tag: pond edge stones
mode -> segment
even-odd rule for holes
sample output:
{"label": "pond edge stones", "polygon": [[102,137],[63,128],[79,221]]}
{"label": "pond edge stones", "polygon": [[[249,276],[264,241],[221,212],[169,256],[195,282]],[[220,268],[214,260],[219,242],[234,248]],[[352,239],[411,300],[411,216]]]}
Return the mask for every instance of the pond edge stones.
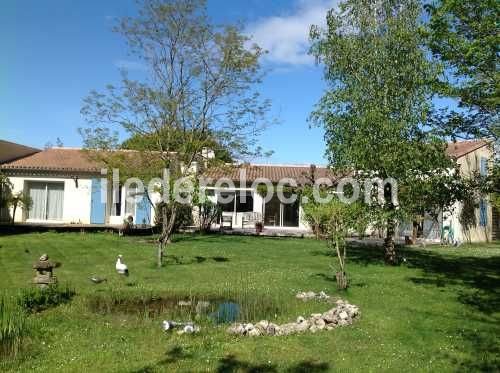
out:
{"label": "pond edge stones", "polygon": [[323,330],[332,330],[337,327],[341,327],[351,325],[359,316],[359,308],[355,305],[350,304],[346,301],[340,299],[336,301],[336,306],[323,313],[313,313],[307,319],[302,316],[298,317],[295,322],[278,325],[266,320],[262,320],[255,324],[249,323],[237,323],[230,326],[227,330],[228,334],[247,336],[260,336],[264,335],[277,336],[287,335],[308,332],[314,333]]}

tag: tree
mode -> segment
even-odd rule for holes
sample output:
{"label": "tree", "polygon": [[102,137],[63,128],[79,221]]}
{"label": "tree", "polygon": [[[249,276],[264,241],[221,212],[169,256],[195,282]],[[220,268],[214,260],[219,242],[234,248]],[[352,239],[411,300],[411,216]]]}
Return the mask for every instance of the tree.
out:
{"label": "tree", "polygon": [[386,232],[385,247],[385,259],[388,264],[396,263],[394,240],[396,222],[407,217],[412,208],[405,203],[410,198],[404,198],[403,193],[409,196],[425,189],[423,185],[436,176],[442,176],[442,186],[446,183],[452,163],[445,155],[445,142],[431,133],[427,125],[434,83],[440,68],[427,59],[422,37],[419,33],[421,8],[417,0],[346,0],[340,4],[338,10],[333,9],[328,12],[326,30],[315,26],[311,28],[311,52],[319,63],[324,64],[324,75],[329,87],[311,115],[312,122],[324,127],[329,163],[336,172],[352,171],[354,177],[362,181],[367,178],[394,179],[398,185],[398,204],[392,200],[393,186],[387,184],[382,202],[375,199],[373,207],[378,209],[377,217],[384,220]]}
{"label": "tree", "polygon": [[[145,78],[141,80],[132,80],[124,70],[120,87],[108,86],[106,93],[92,92],[86,99],[82,111],[89,125],[80,131],[92,156],[98,157],[109,165],[119,165],[124,174],[142,178],[161,175],[163,169],[170,170],[170,181],[191,176],[194,162],[209,168],[218,160],[210,161],[203,157],[204,150],[216,143],[221,148],[226,150],[231,158],[238,159],[254,156],[263,152],[257,145],[258,137],[268,123],[265,119],[270,103],[261,99],[256,89],[262,78],[259,60],[264,52],[256,45],[249,45],[249,39],[241,33],[241,27],[230,25],[216,26],[207,18],[204,0],[144,0],[138,16],[122,18],[114,29],[125,38],[131,54],[140,60],[145,68]],[[171,235],[179,203],[174,200],[173,189],[163,186],[160,191],[163,195],[165,204],[161,204],[162,228],[158,238],[158,266],[161,266],[165,247]],[[109,151],[119,148],[118,130],[126,132],[132,139],[128,145],[135,150],[135,166],[131,164],[131,156],[119,152]]]}
{"label": "tree", "polygon": [[500,102],[498,60],[500,40],[499,34],[498,19],[500,15],[500,2],[493,0],[470,0],[466,1],[448,0],[440,0],[431,2],[425,6],[429,16],[424,32],[428,46],[434,56],[445,65],[447,73],[442,76],[437,87],[442,95],[458,99],[459,110],[444,110],[437,115],[436,119],[441,125],[441,129],[450,135],[460,137],[484,137],[498,139],[500,135],[500,128],[498,110]]}
{"label": "tree", "polygon": [[[500,14],[500,2],[493,0],[470,0],[466,1],[446,0],[431,1],[425,7],[430,18],[424,30],[427,43],[434,57],[444,64],[447,70],[438,84],[440,94],[457,99],[459,110],[444,109],[434,115],[435,123],[445,135],[462,138],[479,137],[492,139],[497,149],[494,153],[498,154],[500,131],[500,120],[498,112],[500,102],[498,60],[500,40],[498,21]],[[491,193],[492,203],[500,209],[499,187],[500,183],[500,159],[497,155],[490,171],[490,175],[480,188],[483,193]]]}
{"label": "tree", "polygon": [[351,231],[357,230],[359,223],[365,221],[368,215],[368,211],[367,207],[361,203],[347,204],[340,201],[336,198],[323,206],[329,210],[328,217],[325,225],[326,227],[327,238],[329,247],[333,249],[338,259],[339,270],[335,273],[338,289],[346,289],[348,286],[348,281],[346,269],[347,249],[346,238]]}
{"label": "tree", "polygon": [[8,206],[13,208],[11,224],[14,224],[15,220],[16,211],[18,207],[22,208],[26,211],[30,210],[32,206],[32,200],[30,196],[25,194],[25,193],[21,191],[16,193],[12,193],[8,201]]}

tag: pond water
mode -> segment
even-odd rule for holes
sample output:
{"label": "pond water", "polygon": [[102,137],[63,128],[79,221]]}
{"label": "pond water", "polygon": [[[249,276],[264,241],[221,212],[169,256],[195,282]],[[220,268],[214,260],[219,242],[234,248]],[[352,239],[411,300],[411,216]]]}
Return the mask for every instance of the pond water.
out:
{"label": "pond water", "polygon": [[217,324],[234,322],[240,318],[241,314],[241,305],[229,299],[202,299],[198,300],[192,299],[185,300],[185,299],[162,297],[118,299],[107,299],[104,297],[89,298],[88,306],[91,311],[96,313],[111,314],[136,314],[152,318],[159,317],[167,317],[172,319],[187,320],[192,320],[198,318],[206,318]]}

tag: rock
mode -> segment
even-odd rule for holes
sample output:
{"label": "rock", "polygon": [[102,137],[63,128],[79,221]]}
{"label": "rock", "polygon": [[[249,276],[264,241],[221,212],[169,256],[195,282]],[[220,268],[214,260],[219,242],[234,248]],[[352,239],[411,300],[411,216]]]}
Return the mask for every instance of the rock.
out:
{"label": "rock", "polygon": [[261,335],[261,331],[257,328],[253,328],[255,329],[251,329],[248,333],[248,335],[253,337],[254,336],[259,336]]}
{"label": "rock", "polygon": [[358,307],[351,305],[348,306],[346,310],[348,314],[352,317],[357,316],[359,312],[359,311]]}
{"label": "rock", "polygon": [[341,319],[338,321],[338,325],[341,326],[345,326],[350,325],[349,321],[346,319]]}
{"label": "rock", "polygon": [[308,321],[304,320],[304,321],[300,323],[296,323],[294,327],[296,332],[303,332],[308,330],[311,325]]}
{"label": "rock", "polygon": [[300,292],[296,294],[296,298],[299,299],[304,299],[306,296],[304,292]]}
{"label": "rock", "polygon": [[318,329],[324,329],[326,325],[326,322],[321,318],[315,320],[314,325],[318,327]]}
{"label": "rock", "polygon": [[235,324],[231,326],[227,329],[227,331],[230,335],[231,334],[243,335],[245,333],[245,329],[243,325],[244,324]]}
{"label": "rock", "polygon": [[247,323],[249,324],[245,324],[244,327],[245,332],[247,332],[247,333],[254,329],[255,328],[253,324],[251,323]]}
{"label": "rock", "polygon": [[274,336],[274,335],[278,334],[280,328],[279,327],[279,326],[273,323],[269,323],[269,324],[266,330],[267,334],[270,335]]}
{"label": "rock", "polygon": [[305,293],[306,297],[306,298],[311,299],[316,297],[316,295],[313,291],[309,291]]}
{"label": "rock", "polygon": [[320,319],[322,316],[322,314],[320,313],[312,313],[311,316],[312,319]]}
{"label": "rock", "polygon": [[334,310],[330,310],[322,314],[321,318],[326,322],[328,323],[332,323],[336,320],[336,316],[333,311]]}
{"label": "rock", "polygon": [[269,322],[266,320],[261,320],[254,326],[262,332],[265,332],[267,329],[269,325]]}
{"label": "rock", "polygon": [[311,325],[311,327],[309,329],[310,332],[315,333],[320,330],[316,325]]}
{"label": "rock", "polygon": [[286,323],[288,324],[284,324],[279,327],[279,334],[277,335],[289,335],[294,333],[297,331],[296,326],[298,324],[292,323]]}
{"label": "rock", "polygon": [[[269,335],[288,335],[296,333],[300,333],[308,331],[312,333],[322,330],[331,330],[337,327],[351,325],[354,319],[359,313],[358,307],[342,300],[335,301],[336,307],[332,308],[324,313],[312,313],[310,318],[306,319],[302,316],[298,316],[295,322],[278,325],[270,322],[266,320],[262,320],[255,324],[250,323],[242,324],[234,324],[227,329],[228,333],[232,334],[252,336]],[[304,296],[309,297],[309,292],[307,293],[301,293],[297,294],[297,298]],[[328,295],[324,293],[318,296],[323,298]],[[185,333],[184,329],[182,332]]]}
{"label": "rock", "polygon": [[320,291],[319,295],[318,293],[318,298],[321,299],[328,299],[330,298],[324,291]]}
{"label": "rock", "polygon": [[187,324],[189,325],[184,326],[183,331],[184,329],[184,332],[189,334],[191,333],[195,333],[199,331],[199,327],[195,326],[191,324]]}
{"label": "rock", "polygon": [[349,317],[348,313],[344,311],[343,311],[339,313],[339,318],[342,320],[348,319]]}

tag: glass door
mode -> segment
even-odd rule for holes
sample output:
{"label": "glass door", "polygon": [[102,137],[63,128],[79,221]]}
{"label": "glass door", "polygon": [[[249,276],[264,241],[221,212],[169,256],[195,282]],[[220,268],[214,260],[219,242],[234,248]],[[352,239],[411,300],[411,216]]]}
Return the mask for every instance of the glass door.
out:
{"label": "glass door", "polygon": [[299,227],[299,204],[298,200],[291,204],[285,204],[280,202],[276,194],[265,204],[264,211],[264,226],[283,227]]}

